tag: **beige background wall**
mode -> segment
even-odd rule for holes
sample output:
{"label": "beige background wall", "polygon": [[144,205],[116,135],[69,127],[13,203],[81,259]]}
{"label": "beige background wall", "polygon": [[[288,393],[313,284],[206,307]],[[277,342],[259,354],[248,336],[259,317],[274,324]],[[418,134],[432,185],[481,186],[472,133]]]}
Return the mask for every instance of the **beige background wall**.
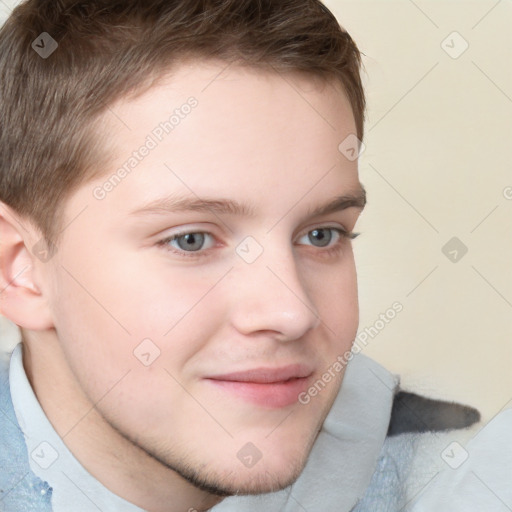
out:
{"label": "beige background wall", "polygon": [[[401,0],[397,1],[325,0],[364,52],[369,109],[366,131],[366,149],[360,158],[361,180],[368,190],[369,204],[358,227],[363,234],[355,243],[360,286],[361,332],[367,332],[369,342],[364,352],[401,375],[404,387],[478,406],[487,420],[512,401],[512,163],[510,148],[512,139],[512,4],[509,0],[452,1]],[[404,307],[388,324],[379,319],[397,301]],[[0,338],[12,343],[17,333],[13,330],[0,320]],[[17,1],[0,1],[2,20]],[[443,248],[455,236],[453,244]]]}
{"label": "beige background wall", "polygon": [[[329,0],[325,1],[365,53],[366,80],[369,105],[365,151],[360,158],[361,180],[368,190],[369,204],[358,227],[363,234],[355,243],[360,286],[361,330],[371,325],[397,300],[404,309],[369,342],[365,352],[401,375],[404,386],[476,405],[488,420],[512,399],[512,190],[512,118],[512,3],[508,1],[351,1]],[[465,255],[455,246],[449,246],[446,257],[441,248],[455,236],[468,248]]]}

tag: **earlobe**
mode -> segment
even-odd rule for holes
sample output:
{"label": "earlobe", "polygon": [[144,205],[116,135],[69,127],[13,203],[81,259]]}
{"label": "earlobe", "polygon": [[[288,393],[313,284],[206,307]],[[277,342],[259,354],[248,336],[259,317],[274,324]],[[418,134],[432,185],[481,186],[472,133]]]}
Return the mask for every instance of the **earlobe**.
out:
{"label": "earlobe", "polygon": [[17,214],[5,204],[0,202],[0,313],[19,326],[31,330],[44,330],[54,327],[46,298],[35,281],[34,264],[34,257],[29,249],[33,234],[30,229],[26,229]]}

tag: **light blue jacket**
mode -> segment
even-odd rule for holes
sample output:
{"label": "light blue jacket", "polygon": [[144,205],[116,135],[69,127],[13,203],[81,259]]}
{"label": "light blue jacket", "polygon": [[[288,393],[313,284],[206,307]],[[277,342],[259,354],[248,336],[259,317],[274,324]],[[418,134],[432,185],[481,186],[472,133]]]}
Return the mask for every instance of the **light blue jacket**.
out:
{"label": "light blue jacket", "polygon": [[0,372],[0,505],[0,511],[5,512],[48,512],[52,511],[51,502],[52,490],[48,484],[40,480],[31,470],[29,466],[27,449],[23,435],[16,418],[11,398],[9,382],[8,362],[2,358]]}

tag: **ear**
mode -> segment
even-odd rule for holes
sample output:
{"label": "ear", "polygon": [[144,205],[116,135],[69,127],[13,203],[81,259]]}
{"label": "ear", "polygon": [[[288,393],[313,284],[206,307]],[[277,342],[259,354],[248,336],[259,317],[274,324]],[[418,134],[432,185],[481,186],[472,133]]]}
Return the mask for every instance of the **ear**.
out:
{"label": "ear", "polygon": [[[38,235],[31,226],[24,227],[22,218],[6,205],[0,201],[0,313],[20,327],[35,331],[46,330],[53,327],[52,316],[46,300],[36,282],[35,265],[35,257],[29,249]],[[43,264],[44,259],[40,259],[39,263]]]}

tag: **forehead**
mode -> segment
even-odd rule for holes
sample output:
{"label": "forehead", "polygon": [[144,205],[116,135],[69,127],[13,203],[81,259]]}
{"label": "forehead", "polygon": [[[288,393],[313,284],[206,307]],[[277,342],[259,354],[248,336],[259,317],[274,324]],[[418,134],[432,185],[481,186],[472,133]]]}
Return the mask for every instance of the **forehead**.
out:
{"label": "forehead", "polygon": [[[160,76],[152,87],[134,99],[122,99],[108,109],[103,119],[106,129],[106,138],[124,152],[128,143],[136,146],[142,133],[151,134],[155,129],[169,121],[173,124],[172,136],[164,137],[163,144],[171,146],[193,132],[198,146],[204,149],[226,141],[225,134],[231,135],[230,142],[244,150],[256,149],[259,144],[265,143],[279,130],[281,136],[276,140],[276,145],[291,139],[300,142],[300,133],[313,143],[322,138],[333,138],[335,142],[340,138],[356,131],[354,118],[350,104],[341,84],[335,80],[327,81],[321,78],[297,72],[280,72],[266,68],[255,68],[226,63],[222,61],[198,61],[192,60],[175,67],[172,71]],[[189,98],[194,98],[198,104],[189,117],[186,105]],[[248,146],[243,146],[245,134],[261,135]],[[172,113],[179,115],[179,119],[173,118]],[[191,119],[184,123],[184,116]]]}
{"label": "forehead", "polygon": [[174,192],[182,194],[213,196],[221,190],[224,197],[251,198],[250,202],[267,200],[275,204],[276,192],[270,193],[270,188],[281,189],[283,201],[286,195],[283,187],[294,188],[293,195],[315,189],[320,182],[340,193],[339,185],[352,191],[358,190],[357,161],[349,161],[338,149],[341,142],[356,132],[351,106],[340,84],[293,72],[283,73],[210,61],[193,61],[182,65],[160,78],[156,84],[135,99],[124,99],[111,106],[104,116],[102,140],[113,156],[112,164],[98,183],[113,182],[105,201],[144,202]]}

